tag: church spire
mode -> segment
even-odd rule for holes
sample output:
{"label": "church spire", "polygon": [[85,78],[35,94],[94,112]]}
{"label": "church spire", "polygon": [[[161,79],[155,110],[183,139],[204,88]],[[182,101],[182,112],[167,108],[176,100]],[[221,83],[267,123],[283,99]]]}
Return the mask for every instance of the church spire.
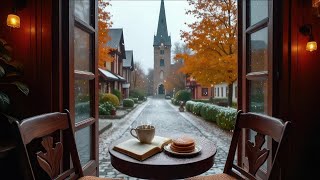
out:
{"label": "church spire", "polygon": [[171,46],[171,38],[168,34],[166,19],[165,8],[164,4],[164,0],[161,0],[161,3],[159,16],[157,32],[156,36],[154,36],[154,46],[160,46],[162,42],[164,45]]}

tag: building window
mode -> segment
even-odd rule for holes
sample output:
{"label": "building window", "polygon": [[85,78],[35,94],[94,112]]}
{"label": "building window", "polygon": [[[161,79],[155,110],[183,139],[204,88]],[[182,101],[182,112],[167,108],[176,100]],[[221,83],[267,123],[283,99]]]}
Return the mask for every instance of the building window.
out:
{"label": "building window", "polygon": [[202,96],[208,96],[208,88],[202,88]]}
{"label": "building window", "polygon": [[160,59],[160,66],[164,66],[164,59]]}
{"label": "building window", "polygon": [[223,87],[221,87],[221,97],[223,97],[224,96]]}
{"label": "building window", "polygon": [[164,50],[160,50],[160,54],[164,54]]}
{"label": "building window", "polygon": [[217,90],[218,89],[214,88],[214,95],[216,98],[217,94]]}
{"label": "building window", "polygon": [[219,97],[219,92],[220,88],[218,86],[217,88],[217,97]]}
{"label": "building window", "polygon": [[228,86],[225,87],[226,91],[226,96],[228,96]]}
{"label": "building window", "polygon": [[163,79],[164,73],[163,71],[160,71],[160,79]]}
{"label": "building window", "polygon": [[238,88],[239,87],[235,86],[235,98],[237,98],[238,94]]}

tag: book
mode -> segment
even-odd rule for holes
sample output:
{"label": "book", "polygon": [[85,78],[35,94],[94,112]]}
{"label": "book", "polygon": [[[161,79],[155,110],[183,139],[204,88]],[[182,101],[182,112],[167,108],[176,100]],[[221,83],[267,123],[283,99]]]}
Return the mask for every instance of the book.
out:
{"label": "book", "polygon": [[151,144],[146,144],[140,143],[139,139],[133,138],[125,141],[113,147],[113,151],[114,150],[129,156],[140,161],[142,161],[162,151],[165,145],[169,144],[172,140],[169,138],[159,136],[155,136]]}

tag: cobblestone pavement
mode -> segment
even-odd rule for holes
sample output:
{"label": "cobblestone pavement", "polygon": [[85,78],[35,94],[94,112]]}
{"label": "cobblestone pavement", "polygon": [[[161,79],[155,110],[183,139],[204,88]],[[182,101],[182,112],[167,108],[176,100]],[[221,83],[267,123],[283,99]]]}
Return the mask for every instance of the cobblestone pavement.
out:
{"label": "cobblestone pavement", "polygon": [[129,132],[130,128],[138,125],[142,123],[150,123],[156,127],[156,133],[162,134],[170,129],[170,132],[188,134],[207,138],[213,141],[217,147],[217,153],[215,157],[215,162],[212,168],[202,175],[221,173],[223,169],[226,159],[232,135],[231,133],[220,129],[213,123],[204,120],[187,112],[179,112],[177,106],[173,106],[169,100],[162,99],[148,98],[149,100],[142,104],[124,118],[119,120],[112,120],[113,124],[112,128],[108,129],[107,131],[100,135],[99,141],[99,145],[100,157],[99,155],[100,166],[99,173],[100,177],[122,178],[130,180],[135,180],[138,178],[129,177],[119,172],[113,168],[110,162],[110,156],[108,152],[108,147],[111,142],[123,137],[131,136]]}

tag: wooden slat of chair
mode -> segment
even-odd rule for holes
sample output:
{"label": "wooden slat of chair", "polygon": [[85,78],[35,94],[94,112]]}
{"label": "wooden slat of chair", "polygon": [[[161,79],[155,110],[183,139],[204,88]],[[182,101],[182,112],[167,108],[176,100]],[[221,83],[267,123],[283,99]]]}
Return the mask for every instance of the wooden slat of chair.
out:
{"label": "wooden slat of chair", "polygon": [[[207,176],[198,176],[187,179],[190,180],[200,180],[239,179],[256,179],[256,174],[258,170],[263,164],[267,159],[268,155],[270,154],[268,149],[262,148],[265,140],[265,136],[268,136],[278,143],[275,154],[272,160],[272,164],[271,171],[266,175],[270,176],[270,173],[274,167],[275,162],[277,161],[278,155],[283,145],[283,139],[287,137],[288,131],[290,127],[290,122],[283,123],[280,119],[264,115],[253,113],[244,113],[241,111],[239,111],[236,118],[236,122],[235,127],[228,154],[226,163],[224,168],[224,172],[220,174],[211,175]],[[250,129],[257,132],[254,143],[249,141],[246,142],[246,153],[248,158],[249,164],[249,171],[247,172],[242,168],[234,164],[235,155],[240,138],[240,134],[243,129]]]}
{"label": "wooden slat of chair", "polygon": [[[17,121],[15,124],[17,132],[20,136],[20,143],[24,152],[23,154],[28,161],[29,167],[25,168],[30,172],[25,173],[31,177],[25,179],[35,179],[35,173],[40,170],[35,168],[37,167],[32,167],[29,155],[35,156],[38,163],[42,170],[46,172],[50,179],[55,179],[59,180],[64,179],[97,180],[120,180],[118,179],[106,178],[102,178],[90,176],[84,176],[76,146],[73,130],[73,125],[72,127],[69,111],[66,110],[66,113],[62,113],[58,112],[50,113],[39,115],[25,119],[20,123]],[[34,140],[41,138],[43,139],[41,143],[45,151],[40,151],[35,154],[29,154],[27,146]],[[63,154],[70,154],[67,156],[71,157],[73,168],[67,169],[61,172],[62,168],[60,167]],[[62,135],[63,134],[65,142],[63,144],[67,147],[63,147],[62,143],[59,141],[54,142],[54,137],[53,139],[52,134],[58,132]]]}

